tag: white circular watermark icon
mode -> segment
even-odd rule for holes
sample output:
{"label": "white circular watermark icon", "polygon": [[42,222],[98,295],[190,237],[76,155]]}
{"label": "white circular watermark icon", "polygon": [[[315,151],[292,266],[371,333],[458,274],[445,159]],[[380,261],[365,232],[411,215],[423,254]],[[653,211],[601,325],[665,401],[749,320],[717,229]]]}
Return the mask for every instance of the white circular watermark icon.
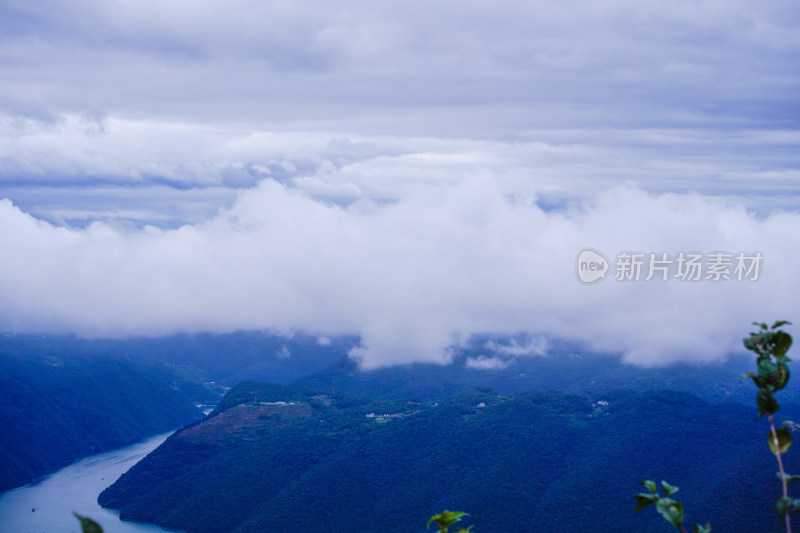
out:
{"label": "white circular watermark icon", "polygon": [[591,249],[585,249],[578,255],[577,266],[577,271],[579,279],[584,283],[592,283],[605,278],[607,272],[609,268],[608,260],[600,253]]}

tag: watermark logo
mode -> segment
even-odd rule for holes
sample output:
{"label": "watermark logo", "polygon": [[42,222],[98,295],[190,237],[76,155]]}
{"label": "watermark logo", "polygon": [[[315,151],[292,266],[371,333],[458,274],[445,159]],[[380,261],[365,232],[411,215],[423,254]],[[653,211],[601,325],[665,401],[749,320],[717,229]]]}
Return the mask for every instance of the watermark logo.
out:
{"label": "watermark logo", "polygon": [[586,249],[580,252],[577,265],[578,269],[578,277],[584,283],[592,283],[604,278],[609,268],[608,260],[601,254],[591,249]]}
{"label": "watermark logo", "polygon": [[[710,281],[714,282],[729,281],[755,281],[759,279],[761,266],[764,258],[760,252],[716,252],[705,254],[694,252],[664,253],[646,253],[626,251],[617,253],[613,267],[613,280],[622,282],[659,280],[664,281],[675,280],[689,282]],[[600,252],[590,249],[584,249],[579,253],[577,265],[579,279],[584,283],[591,283],[606,278],[606,274],[611,267],[610,263]]]}

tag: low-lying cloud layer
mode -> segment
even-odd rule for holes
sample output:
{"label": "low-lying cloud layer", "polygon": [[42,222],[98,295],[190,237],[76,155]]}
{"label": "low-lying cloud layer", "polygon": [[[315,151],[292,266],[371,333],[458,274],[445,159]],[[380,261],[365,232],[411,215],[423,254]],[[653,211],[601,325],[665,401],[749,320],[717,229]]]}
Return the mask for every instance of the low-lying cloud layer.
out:
{"label": "low-lying cloud layer", "polygon": [[[448,362],[449,348],[477,332],[547,334],[583,341],[592,349],[623,352],[627,361],[647,365],[679,360],[711,361],[739,348],[740,338],[751,322],[800,316],[796,267],[800,259],[800,214],[783,212],[760,220],[742,208],[696,195],[652,195],[630,186],[599,194],[591,203],[560,211],[543,211],[532,198],[508,196],[487,176],[413,193],[394,203],[355,202],[346,207],[319,202],[269,179],[241,195],[232,207],[207,223],[166,230],[152,228],[126,233],[99,222],[81,230],[55,227],[26,215],[7,201],[0,202],[0,246],[5,252],[0,267],[0,329],[16,331],[71,331],[91,336],[155,334],[188,331],[263,328],[281,332],[302,329],[322,334],[359,333],[363,343],[350,354],[367,367],[418,361]],[[578,281],[576,255],[587,246],[603,252],[612,262],[618,252],[665,253],[760,252],[763,257],[758,279],[717,281],[649,280],[615,281],[613,267],[607,279],[589,286]],[[533,351],[540,346],[516,346],[517,351]]]}

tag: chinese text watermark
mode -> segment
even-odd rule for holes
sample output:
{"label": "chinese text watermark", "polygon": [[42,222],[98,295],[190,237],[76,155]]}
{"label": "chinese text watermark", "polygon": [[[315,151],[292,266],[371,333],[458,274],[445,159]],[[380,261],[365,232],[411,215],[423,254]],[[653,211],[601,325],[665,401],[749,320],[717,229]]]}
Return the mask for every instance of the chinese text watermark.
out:
{"label": "chinese text watermark", "polygon": [[653,253],[646,253],[627,251],[618,253],[615,258],[613,267],[602,253],[591,249],[584,249],[579,254],[577,264],[578,278],[584,283],[592,283],[606,278],[607,273],[611,270],[615,281],[625,282],[659,280],[664,281],[675,280],[687,282],[712,281],[755,281],[759,279],[763,258],[761,252],[739,252],[733,253],[721,251],[706,254],[684,251],[670,254],[665,252]]}

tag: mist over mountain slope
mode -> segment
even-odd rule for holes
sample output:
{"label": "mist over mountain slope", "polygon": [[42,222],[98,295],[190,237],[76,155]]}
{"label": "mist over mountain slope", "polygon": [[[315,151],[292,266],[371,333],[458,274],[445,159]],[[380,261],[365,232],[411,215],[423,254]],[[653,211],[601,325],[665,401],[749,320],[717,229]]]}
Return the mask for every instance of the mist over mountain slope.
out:
{"label": "mist over mountain slope", "polygon": [[[448,365],[416,363],[363,371],[348,354],[359,342],[358,336],[322,337],[298,332],[290,336],[258,331],[242,331],[227,334],[178,335],[158,338],[86,339],[69,336],[38,336],[26,335],[0,336],[0,353],[24,357],[83,357],[112,356],[135,362],[163,365],[178,374],[181,389],[192,394],[195,400],[217,401],[215,396],[196,384],[205,382],[230,387],[244,380],[258,380],[292,386],[296,388],[375,398],[406,398],[439,399],[477,387],[490,387],[506,394],[534,389],[550,389],[582,394],[598,394],[617,388],[640,390],[670,389],[693,393],[710,402],[737,401],[750,405],[755,391],[739,379],[742,373],[753,369],[752,357],[733,353],[724,364],[676,364],[659,368],[645,368],[623,363],[619,354],[596,354],[577,344],[555,339],[482,335],[472,338],[453,349],[452,363]],[[800,392],[792,388],[783,392],[787,401],[800,403]]]}
{"label": "mist over mountain slope", "polygon": [[[589,395],[595,395],[621,388],[640,391],[673,390],[694,394],[711,403],[732,402],[752,405],[757,392],[749,382],[741,382],[741,374],[754,369],[754,359],[745,355],[733,355],[723,364],[696,365],[676,364],[661,368],[642,368],[622,363],[618,356],[607,354],[580,354],[568,349],[555,350],[546,356],[520,357],[507,359],[500,365],[489,367],[476,366],[474,361],[486,361],[485,351],[473,349],[461,351],[450,365],[418,364],[361,371],[353,360],[343,358],[326,368],[293,381],[291,386],[303,390],[317,390],[370,398],[412,398],[428,400],[442,399],[462,391],[480,387],[488,387],[503,393],[517,393],[533,389],[550,390]],[[786,401],[800,404],[800,390],[791,387],[781,392]]]}
{"label": "mist over mountain slope", "polygon": [[260,331],[239,331],[225,334],[204,333],[175,335],[160,337],[135,337],[114,339],[102,338],[85,338],[61,335],[0,335],[0,353],[14,354],[23,357],[27,354],[35,355],[84,356],[111,355],[146,363],[163,363],[168,365],[189,367],[202,371],[203,377],[223,385],[232,386],[245,379],[260,379],[273,382],[284,383],[326,367],[346,354],[356,341],[350,337],[327,338],[298,333],[291,335],[278,335]]}

